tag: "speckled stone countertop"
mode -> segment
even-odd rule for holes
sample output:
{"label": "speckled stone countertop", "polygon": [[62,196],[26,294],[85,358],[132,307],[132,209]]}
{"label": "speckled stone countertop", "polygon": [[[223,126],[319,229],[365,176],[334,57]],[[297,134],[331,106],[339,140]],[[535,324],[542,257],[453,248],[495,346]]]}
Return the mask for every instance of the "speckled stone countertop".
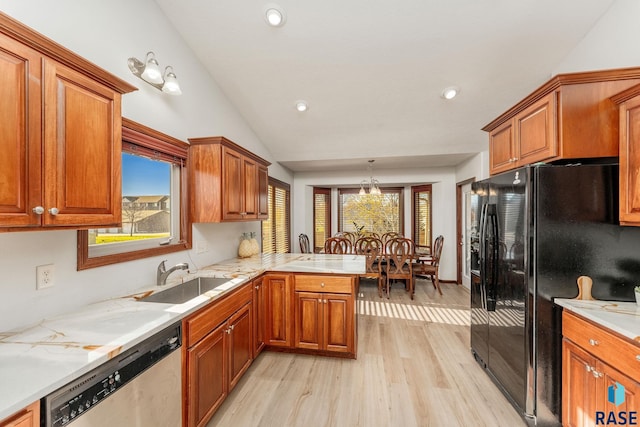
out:
{"label": "speckled stone countertop", "polygon": [[626,302],[594,300],[590,301],[567,299],[555,299],[554,302],[564,308],[613,331],[623,336],[635,341],[640,345],[640,307],[634,302]]}
{"label": "speckled stone countertop", "polygon": [[[204,268],[196,273],[186,275],[176,280],[169,280],[165,287],[150,286],[128,295],[94,303],[70,313],[47,319],[23,329],[0,332],[0,420],[36,401],[129,348],[180,320],[211,302],[266,271],[308,273],[360,274],[365,272],[365,260],[364,256],[307,254],[279,254],[275,255],[259,255],[243,259],[231,259]],[[139,302],[139,298],[180,284],[197,276],[222,277],[230,280],[213,291],[199,296],[183,304],[174,304]]]}

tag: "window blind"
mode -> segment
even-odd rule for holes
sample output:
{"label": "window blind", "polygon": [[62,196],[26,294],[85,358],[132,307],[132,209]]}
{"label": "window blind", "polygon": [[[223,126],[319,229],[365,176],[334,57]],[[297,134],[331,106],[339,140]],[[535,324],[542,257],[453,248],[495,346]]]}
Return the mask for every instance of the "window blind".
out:
{"label": "window blind", "polygon": [[412,187],[413,199],[413,241],[419,246],[431,247],[431,228],[432,220],[431,215],[432,211],[431,194],[431,186],[429,185]]}
{"label": "window blind", "polygon": [[328,188],[320,188],[314,187],[313,191],[314,195],[314,234],[313,238],[314,252],[318,252],[323,249],[324,243],[331,235],[330,225],[331,223],[331,190]]}
{"label": "window blind", "polygon": [[268,209],[269,219],[262,222],[262,239],[263,253],[286,253],[290,252],[290,185],[273,178],[269,178],[268,195],[269,205]]}

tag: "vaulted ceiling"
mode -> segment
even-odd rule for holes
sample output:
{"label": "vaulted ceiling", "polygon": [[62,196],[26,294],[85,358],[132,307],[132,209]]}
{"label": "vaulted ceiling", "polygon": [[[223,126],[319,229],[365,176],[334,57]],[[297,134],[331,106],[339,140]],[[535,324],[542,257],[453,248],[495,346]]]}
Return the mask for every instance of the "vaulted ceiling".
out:
{"label": "vaulted ceiling", "polygon": [[[155,0],[277,161],[295,171],[340,169],[366,166],[367,159],[376,159],[376,167],[451,166],[487,148],[487,136],[481,128],[550,78],[552,71],[590,30],[615,0],[274,0],[286,15],[285,25],[273,28],[267,25],[263,13],[271,1],[243,0]],[[448,101],[441,97],[442,89],[456,85],[461,91],[455,99]],[[294,106],[297,100],[305,100],[309,106],[307,112],[299,113]]]}

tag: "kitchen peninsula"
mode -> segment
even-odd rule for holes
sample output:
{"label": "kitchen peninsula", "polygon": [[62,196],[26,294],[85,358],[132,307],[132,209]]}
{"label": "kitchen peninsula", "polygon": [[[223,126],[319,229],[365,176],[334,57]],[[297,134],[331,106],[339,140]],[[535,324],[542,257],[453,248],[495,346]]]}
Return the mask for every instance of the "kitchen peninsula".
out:
{"label": "kitchen peninsula", "polygon": [[[364,257],[354,255],[278,254],[256,256],[244,259],[232,259],[215,264],[178,278],[170,279],[166,288],[151,286],[136,290],[130,294],[88,305],[72,312],[49,319],[23,329],[0,332],[0,383],[6,385],[0,389],[0,420],[23,408],[155,334],[232,293],[238,288],[260,277],[267,277],[271,274],[282,276],[301,274],[305,277],[352,277],[355,285],[349,297],[355,312],[355,298],[357,291],[357,277],[365,271]],[[137,301],[142,297],[173,286],[177,286],[195,277],[218,277],[229,278],[228,282],[218,287],[214,292],[206,293],[181,304],[149,303]],[[357,326],[354,319],[354,339]]]}

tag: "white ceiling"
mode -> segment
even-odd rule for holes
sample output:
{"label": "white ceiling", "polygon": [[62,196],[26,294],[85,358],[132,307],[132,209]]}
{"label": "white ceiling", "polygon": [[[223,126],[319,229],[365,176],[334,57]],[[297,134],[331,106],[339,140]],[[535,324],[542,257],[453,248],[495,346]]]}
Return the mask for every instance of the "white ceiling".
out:
{"label": "white ceiling", "polygon": [[[279,28],[268,27],[262,15],[269,0],[156,0],[170,20],[278,162],[295,171],[366,168],[368,159],[376,159],[376,168],[424,166],[452,166],[487,148],[488,136],[480,129],[550,78],[552,71],[603,15],[615,0],[275,0],[288,16],[285,25]],[[461,89],[460,95],[451,102],[439,96],[444,88],[453,85]],[[302,114],[295,109],[295,102],[302,99],[308,102],[309,110]]]}

